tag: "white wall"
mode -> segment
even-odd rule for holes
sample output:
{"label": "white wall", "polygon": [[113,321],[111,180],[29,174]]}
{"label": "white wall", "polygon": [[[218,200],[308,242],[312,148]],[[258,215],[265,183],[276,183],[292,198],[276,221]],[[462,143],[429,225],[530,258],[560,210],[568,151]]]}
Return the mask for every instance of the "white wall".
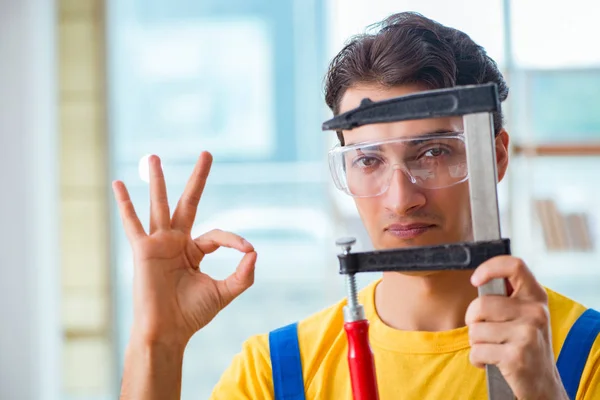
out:
{"label": "white wall", "polygon": [[55,65],[55,6],[52,0],[0,0],[0,399],[39,400],[58,399],[61,382],[59,306],[59,229],[58,186]]}
{"label": "white wall", "polygon": [[[453,1],[431,0],[364,0],[360,1],[338,0],[328,0],[330,5],[331,20],[329,21],[330,33],[330,52],[337,53],[347,39],[352,35],[363,32],[367,26],[380,21],[391,14],[406,11],[413,11],[418,12],[445,25],[462,30],[486,49],[488,53],[501,67],[505,61],[504,47],[505,43],[503,12],[504,0],[457,0]],[[511,3],[528,3],[512,0]],[[579,2],[595,0],[575,0]]]}

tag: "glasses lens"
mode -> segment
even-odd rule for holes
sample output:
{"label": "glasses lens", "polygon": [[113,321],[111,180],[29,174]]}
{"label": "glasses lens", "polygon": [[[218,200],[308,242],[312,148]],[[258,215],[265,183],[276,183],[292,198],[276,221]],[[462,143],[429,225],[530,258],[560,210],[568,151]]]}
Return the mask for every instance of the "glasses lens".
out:
{"label": "glasses lens", "polygon": [[435,189],[451,186],[466,180],[468,175],[465,144],[462,136],[441,136],[409,139],[403,138],[373,143],[351,145],[344,147],[337,148],[330,153],[330,166],[334,180],[338,188],[353,196],[361,197],[376,196],[386,191],[390,184],[394,172],[398,170],[405,174],[412,183],[427,189]]}

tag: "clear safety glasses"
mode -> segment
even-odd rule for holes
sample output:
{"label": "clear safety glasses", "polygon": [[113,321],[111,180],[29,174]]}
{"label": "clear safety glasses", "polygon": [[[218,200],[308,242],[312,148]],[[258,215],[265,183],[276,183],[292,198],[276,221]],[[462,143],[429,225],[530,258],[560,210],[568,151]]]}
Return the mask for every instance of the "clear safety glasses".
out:
{"label": "clear safety glasses", "polygon": [[338,145],[328,152],[329,166],[334,181],[337,188],[354,197],[371,197],[383,194],[389,187],[396,171],[403,173],[410,182],[424,189],[438,189],[452,186],[468,180],[468,173],[465,140],[462,132],[450,132],[442,134],[435,134],[410,138],[397,138],[365,143],[360,143],[344,146]]}

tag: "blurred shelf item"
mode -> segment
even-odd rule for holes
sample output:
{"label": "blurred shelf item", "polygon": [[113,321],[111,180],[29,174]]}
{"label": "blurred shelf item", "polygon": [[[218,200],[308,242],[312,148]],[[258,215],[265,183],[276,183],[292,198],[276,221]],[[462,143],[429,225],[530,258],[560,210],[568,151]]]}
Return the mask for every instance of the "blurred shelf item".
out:
{"label": "blurred shelf item", "polygon": [[547,198],[533,198],[533,205],[537,215],[537,219],[542,229],[546,250],[550,252],[567,251],[593,252],[595,247],[590,226],[590,217],[586,211],[581,211],[566,213],[559,210],[554,200]]}
{"label": "blurred shelf item", "polygon": [[552,143],[531,145],[519,144],[515,144],[513,147],[513,153],[517,155],[522,155],[527,157],[546,156],[600,156],[600,143],[594,142],[588,143]]}

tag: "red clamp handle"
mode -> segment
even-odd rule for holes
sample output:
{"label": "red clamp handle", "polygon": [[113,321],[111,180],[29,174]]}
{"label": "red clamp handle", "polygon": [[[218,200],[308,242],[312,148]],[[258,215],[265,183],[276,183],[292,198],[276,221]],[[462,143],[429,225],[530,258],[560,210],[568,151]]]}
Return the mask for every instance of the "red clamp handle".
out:
{"label": "red clamp handle", "polygon": [[347,334],[348,344],[348,359],[351,382],[354,400],[379,400],[379,398],[373,354],[369,343],[368,332],[369,324],[368,319],[345,323],[344,327]]}

